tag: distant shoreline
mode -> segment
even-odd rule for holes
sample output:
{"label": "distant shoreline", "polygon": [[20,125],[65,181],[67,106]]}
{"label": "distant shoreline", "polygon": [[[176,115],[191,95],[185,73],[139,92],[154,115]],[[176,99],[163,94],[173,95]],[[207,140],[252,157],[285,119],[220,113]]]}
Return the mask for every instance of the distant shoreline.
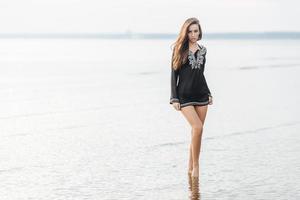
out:
{"label": "distant shoreline", "polygon": [[[70,38],[71,39],[81,39],[79,38],[86,39],[175,39],[177,36],[177,34],[171,33],[140,33],[127,32],[123,33],[118,33],[114,34],[110,33],[0,33],[0,38],[22,38],[35,39],[33,38],[57,39],[62,38],[66,39]],[[203,35],[204,39],[262,39],[296,39],[296,40],[300,39],[300,32],[281,32],[235,32],[213,33],[207,33]]]}

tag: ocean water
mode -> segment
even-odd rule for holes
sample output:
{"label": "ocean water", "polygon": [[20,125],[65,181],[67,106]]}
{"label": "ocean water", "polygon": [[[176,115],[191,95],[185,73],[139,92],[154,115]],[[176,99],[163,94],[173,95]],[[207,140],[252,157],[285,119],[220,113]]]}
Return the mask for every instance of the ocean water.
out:
{"label": "ocean water", "polygon": [[213,105],[209,105],[204,127],[200,157],[200,178],[198,183],[191,183],[187,175],[190,138],[190,126],[181,113],[177,111],[169,104],[170,90],[170,65],[172,40],[138,40],[70,39],[0,39],[0,197],[5,200],[34,199],[42,200],[127,199],[262,199],[270,200],[279,199],[295,200],[300,198],[300,117],[300,54],[300,40],[209,40],[201,41],[207,48],[207,59],[205,75],[214,99]]}

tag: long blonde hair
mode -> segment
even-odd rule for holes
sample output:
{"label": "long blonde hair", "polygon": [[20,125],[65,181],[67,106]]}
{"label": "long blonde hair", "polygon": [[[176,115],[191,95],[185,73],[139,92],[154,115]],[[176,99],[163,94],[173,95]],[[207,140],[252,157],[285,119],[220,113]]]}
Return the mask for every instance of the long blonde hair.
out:
{"label": "long blonde hair", "polygon": [[199,36],[197,41],[202,39],[202,30],[198,19],[193,17],[187,19],[182,26],[179,34],[176,40],[173,44],[174,45],[172,57],[172,65],[173,69],[177,70],[178,69],[186,62],[188,55],[189,46],[188,45],[188,32],[189,26],[193,24],[197,24],[199,28]]}

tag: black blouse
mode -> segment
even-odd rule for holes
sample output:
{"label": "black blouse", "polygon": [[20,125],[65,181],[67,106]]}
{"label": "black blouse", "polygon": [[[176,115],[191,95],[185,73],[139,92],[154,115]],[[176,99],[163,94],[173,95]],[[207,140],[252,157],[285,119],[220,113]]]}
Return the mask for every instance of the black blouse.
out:
{"label": "black blouse", "polygon": [[[211,96],[211,93],[206,81],[204,74],[204,70],[206,61],[206,57],[207,49],[202,45],[197,45],[201,48],[194,52],[189,51],[188,59],[179,69],[175,70],[171,67],[171,88],[170,105],[174,102],[180,102],[180,98],[189,99],[200,99],[204,96]],[[172,59],[171,61],[171,65],[172,67]],[[172,57],[173,59],[173,54]]]}

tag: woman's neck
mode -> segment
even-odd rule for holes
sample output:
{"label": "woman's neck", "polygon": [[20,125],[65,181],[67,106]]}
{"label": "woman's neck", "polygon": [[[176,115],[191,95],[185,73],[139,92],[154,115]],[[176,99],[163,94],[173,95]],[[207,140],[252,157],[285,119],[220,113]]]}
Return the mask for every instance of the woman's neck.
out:
{"label": "woman's neck", "polygon": [[192,43],[194,42],[189,42],[189,49],[196,49],[200,48],[198,47],[198,43],[196,42]]}

